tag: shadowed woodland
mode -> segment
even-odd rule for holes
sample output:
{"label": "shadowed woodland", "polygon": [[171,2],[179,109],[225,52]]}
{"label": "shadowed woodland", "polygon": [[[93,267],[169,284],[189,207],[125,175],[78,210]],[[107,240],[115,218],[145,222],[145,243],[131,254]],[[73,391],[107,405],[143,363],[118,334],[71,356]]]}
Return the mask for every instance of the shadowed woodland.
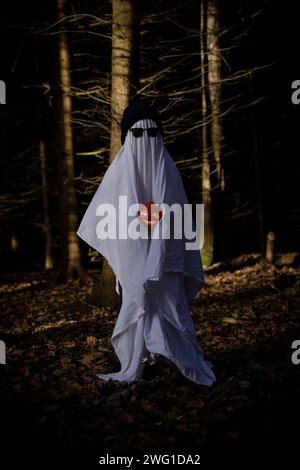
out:
{"label": "shadowed woodland", "polygon": [[[292,343],[300,338],[299,240],[300,224],[298,183],[299,177],[298,107],[291,100],[293,81],[299,79],[294,58],[298,36],[294,5],[281,8],[273,1],[164,0],[139,2],[132,0],[50,0],[42,3],[4,2],[1,21],[2,64],[0,78],[6,86],[6,103],[0,106],[1,185],[0,202],[1,278],[0,295],[0,340],[6,344],[6,364],[0,364],[1,394],[1,444],[9,462],[41,465],[39,454],[45,463],[80,463],[91,469],[104,454],[132,455],[135,451],[163,453],[201,453],[205,469],[218,462],[232,464],[237,460],[240,469],[251,463],[292,459],[300,432],[293,429],[299,422],[300,365],[292,363]],[[124,109],[137,94],[156,107],[162,118],[165,145],[179,168],[190,203],[205,204],[204,245],[201,250],[206,286],[198,292],[190,307],[199,342],[214,367],[217,380],[211,389],[186,380],[175,366],[162,362],[145,371],[145,377],[130,384],[98,380],[96,374],[120,368],[110,341],[117,314],[115,276],[105,259],[77,238],[78,225],[107,168],[120,148],[120,120]]]}

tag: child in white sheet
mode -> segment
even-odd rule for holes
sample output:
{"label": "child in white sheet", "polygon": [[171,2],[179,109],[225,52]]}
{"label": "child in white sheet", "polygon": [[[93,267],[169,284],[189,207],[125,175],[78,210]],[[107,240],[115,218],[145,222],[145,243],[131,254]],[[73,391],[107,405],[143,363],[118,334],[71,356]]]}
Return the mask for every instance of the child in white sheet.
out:
{"label": "child in white sheet", "polygon": [[[202,264],[199,249],[187,249],[185,235],[178,239],[166,236],[170,227],[160,212],[161,203],[170,206],[176,202],[181,207],[188,202],[179,171],[164,145],[162,125],[157,111],[152,107],[136,99],[125,109],[121,123],[122,137],[122,147],[109,167],[83,218],[77,233],[84,240],[105,257],[116,275],[116,289],[120,296],[118,316],[112,336],[112,344],[122,367],[118,372],[97,375],[100,379],[130,382],[142,378],[144,361],[153,362],[157,356],[162,356],[174,363],[184,376],[196,383],[211,386],[215,380],[212,364],[204,359],[202,349],[198,343],[194,326],[189,309],[189,305],[196,293],[204,284]],[[104,215],[103,210],[99,207],[104,204],[106,209],[109,203],[114,209],[110,214],[110,222],[114,218],[115,227],[105,236],[107,220],[100,222],[99,216]],[[144,205],[151,202],[156,205],[152,214]],[[145,229],[149,237],[132,236],[132,232],[145,233]],[[126,198],[127,207],[133,207],[124,216],[123,205]]]}

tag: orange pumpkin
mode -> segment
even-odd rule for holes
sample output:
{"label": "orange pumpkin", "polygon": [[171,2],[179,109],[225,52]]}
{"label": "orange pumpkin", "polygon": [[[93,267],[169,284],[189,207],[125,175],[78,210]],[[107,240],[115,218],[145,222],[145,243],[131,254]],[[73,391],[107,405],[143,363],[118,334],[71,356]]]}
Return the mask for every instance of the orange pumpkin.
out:
{"label": "orange pumpkin", "polygon": [[159,206],[152,201],[142,204],[140,204],[139,209],[137,212],[137,215],[142,223],[147,226],[153,226],[161,219],[162,215],[162,211],[160,209],[159,211]]}

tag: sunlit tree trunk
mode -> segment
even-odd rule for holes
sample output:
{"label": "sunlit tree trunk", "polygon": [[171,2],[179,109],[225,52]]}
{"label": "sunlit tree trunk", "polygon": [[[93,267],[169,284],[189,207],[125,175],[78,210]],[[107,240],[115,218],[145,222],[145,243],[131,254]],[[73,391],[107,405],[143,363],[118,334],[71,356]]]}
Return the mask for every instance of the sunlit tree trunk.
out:
{"label": "sunlit tree trunk", "polygon": [[218,0],[209,0],[207,6],[207,43],[208,65],[208,79],[211,114],[211,140],[214,159],[217,172],[217,183],[223,191],[225,187],[223,166],[221,158],[222,154],[222,135],[221,112],[221,60],[218,35],[220,30],[219,21],[219,15]]}
{"label": "sunlit tree trunk", "polygon": [[[138,90],[139,82],[139,18],[137,6],[137,2],[133,0],[112,0],[112,68],[111,91],[111,130],[110,163],[114,159],[121,146],[121,141],[120,124],[122,113]],[[105,259],[104,258],[100,283],[96,282],[90,298],[90,302],[97,305],[109,306],[115,309],[117,301],[115,286],[115,275]]]}
{"label": "sunlit tree trunk", "polygon": [[208,71],[207,62],[207,0],[200,0],[200,54],[201,76],[201,104],[202,118],[201,147],[202,169],[202,202],[204,205],[204,245],[202,249],[202,256],[203,264],[207,265],[211,263],[213,258],[214,238],[214,230],[212,208],[212,201],[211,197],[212,191],[211,186],[209,154],[209,125],[208,121],[209,107]]}
{"label": "sunlit tree trunk", "polygon": [[265,256],[267,261],[272,264],[274,263],[275,253],[274,247],[275,241],[275,233],[271,231],[267,234],[266,248],[266,252]]}
{"label": "sunlit tree trunk", "polygon": [[120,123],[123,111],[138,90],[139,83],[139,26],[137,6],[137,1],[131,0],[112,0],[112,66],[111,97],[111,134],[110,161],[113,160],[121,145],[120,138]]}
{"label": "sunlit tree trunk", "polygon": [[214,231],[213,252],[213,259],[221,259],[224,255],[225,251],[226,239],[224,219],[224,211],[223,204],[224,200],[223,193],[225,189],[225,184],[224,169],[222,159],[222,142],[221,101],[221,56],[219,42],[220,25],[219,24],[219,4],[218,0],[208,0],[207,13],[207,40],[208,74],[209,95],[210,107],[210,119],[211,123],[210,128],[212,155],[211,173],[212,189],[212,202]]}
{"label": "sunlit tree trunk", "polygon": [[[70,59],[68,45],[64,22],[60,21],[59,28],[58,45],[56,113],[57,123],[57,142],[59,197],[60,221],[60,269],[59,280],[64,282],[82,273],[79,243],[76,231],[78,227],[77,212],[77,205],[74,181],[73,136],[71,120],[72,106],[72,100],[70,94],[71,77],[70,64]],[[65,17],[65,8],[66,4],[65,0],[57,0],[58,17],[61,21]]]}
{"label": "sunlit tree trunk", "polygon": [[[218,17],[218,6],[216,0],[200,0],[200,53],[201,75],[201,103],[202,117],[201,146],[202,168],[202,202],[204,205],[204,245],[201,252],[204,265],[208,265],[220,254],[216,248],[218,240],[215,231],[220,229],[220,193],[224,188],[224,177],[221,156],[222,128],[221,125],[221,67],[219,54],[218,39],[219,22]],[[223,237],[221,233],[218,233],[219,237]]]}
{"label": "sunlit tree trunk", "polygon": [[46,157],[45,144],[44,140],[39,140],[39,150],[41,171],[42,187],[43,209],[44,220],[43,224],[45,236],[45,256],[44,265],[46,270],[53,268],[52,247],[52,241],[50,225],[49,206],[48,189],[47,172]]}

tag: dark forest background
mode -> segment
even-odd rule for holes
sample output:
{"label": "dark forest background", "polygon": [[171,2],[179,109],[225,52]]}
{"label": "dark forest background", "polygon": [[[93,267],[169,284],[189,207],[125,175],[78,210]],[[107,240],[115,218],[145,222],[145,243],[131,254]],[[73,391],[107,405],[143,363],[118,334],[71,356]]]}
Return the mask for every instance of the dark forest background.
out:
{"label": "dark forest background", "polygon": [[[98,458],[108,453],[131,454],[136,451],[160,453],[200,452],[204,468],[216,468],[216,463],[237,464],[237,468],[272,467],[272,463],[288,469],[299,446],[300,343],[299,316],[300,309],[299,252],[300,219],[299,200],[299,105],[292,104],[292,83],[299,79],[299,15],[296,2],[264,0],[65,0],[25,1],[1,1],[0,30],[0,80],[6,83],[6,104],[0,104],[0,352],[6,350],[6,362],[0,355],[0,430],[1,466],[6,452],[11,468],[15,462],[40,468],[77,465],[82,456],[82,468],[99,468]],[[132,384],[100,381],[95,374],[117,370],[119,364],[110,341],[117,314],[114,276],[106,261],[75,236],[79,223],[108,166],[120,148],[120,119],[124,108],[137,94],[160,111],[163,124],[165,144],[181,173],[190,203],[205,204],[205,242],[201,251],[206,283],[189,306],[199,342],[213,365],[217,380],[211,389],[186,380],[175,366],[159,364],[145,371],[145,378]]]}
{"label": "dark forest background", "polygon": [[[1,62],[1,78],[7,85],[7,104],[1,106],[1,200],[0,204],[2,269],[42,269],[45,265],[45,237],[49,236],[48,256],[52,257],[51,265],[58,266],[59,246],[63,246],[59,228],[60,189],[58,176],[60,155],[56,107],[59,84],[57,76],[58,38],[62,31],[66,32],[70,61],[72,110],[73,150],[77,218],[78,222],[109,164],[111,125],[111,66],[112,6],[108,1],[65,1],[65,18],[58,20],[56,1],[42,2],[4,2],[2,9],[1,32],[2,55]],[[220,57],[218,91],[220,95],[218,109],[221,124],[220,149],[223,187],[218,196],[215,213],[220,215],[214,234],[217,249],[203,257],[206,264],[250,252],[265,252],[268,233],[275,237],[274,248],[276,252],[296,251],[299,238],[299,212],[297,191],[299,175],[297,107],[291,103],[291,82],[296,79],[296,56],[297,28],[292,6],[283,8],[276,1],[238,1],[213,3],[219,24],[214,32]],[[139,22],[133,62],[139,64],[137,88],[161,113],[165,131],[165,143],[181,172],[190,202],[202,202],[203,123],[211,124],[209,113],[205,117],[202,110],[200,11],[207,3],[199,1],[180,2],[163,0],[139,2]],[[85,262],[87,262],[87,246],[80,246]],[[214,193],[213,169],[211,165],[211,192]],[[100,261],[95,254],[88,259]],[[41,164],[41,146],[45,161]]]}

